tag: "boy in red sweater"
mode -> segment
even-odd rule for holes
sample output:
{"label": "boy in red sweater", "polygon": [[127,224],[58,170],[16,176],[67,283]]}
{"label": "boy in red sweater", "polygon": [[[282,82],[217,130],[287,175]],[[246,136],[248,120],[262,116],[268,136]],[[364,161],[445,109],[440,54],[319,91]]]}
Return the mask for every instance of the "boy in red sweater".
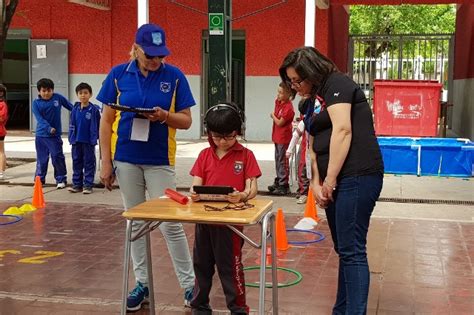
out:
{"label": "boy in red sweater", "polygon": [[[244,115],[234,104],[226,103],[213,106],[206,112],[204,120],[207,131],[210,147],[202,150],[190,173],[193,177],[193,185],[222,185],[234,187],[234,192],[227,196],[227,200],[231,203],[244,203],[257,195],[257,178],[261,176],[261,172],[253,152],[241,145],[236,138],[243,133]],[[249,314],[249,308],[246,302],[245,289],[245,283],[242,260],[242,247],[244,242],[242,238],[226,226],[220,225],[196,224],[195,231],[195,240],[193,252],[193,260],[196,279],[193,298],[191,302],[192,314],[197,315],[212,314],[209,297],[212,285],[212,280],[216,267],[224,292],[227,306],[232,314]],[[192,190],[192,201],[199,201],[201,197]],[[242,231],[242,227],[235,227]]]}
{"label": "boy in red sweater", "polygon": [[289,166],[288,159],[285,155],[292,137],[292,122],[295,114],[291,100],[294,98],[294,92],[283,82],[281,82],[278,87],[274,110],[270,115],[273,121],[272,140],[275,145],[275,163],[276,177],[273,185],[267,187],[271,194],[278,195],[286,195],[290,192],[289,185]]}

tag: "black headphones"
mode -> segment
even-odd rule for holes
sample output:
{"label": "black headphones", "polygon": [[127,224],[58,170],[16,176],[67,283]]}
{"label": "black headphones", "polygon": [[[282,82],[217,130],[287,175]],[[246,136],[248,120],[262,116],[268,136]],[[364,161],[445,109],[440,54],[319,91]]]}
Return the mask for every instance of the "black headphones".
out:
{"label": "black headphones", "polygon": [[207,123],[208,115],[210,112],[221,111],[226,111],[231,110],[235,112],[238,116],[240,120],[240,130],[236,130],[239,135],[243,135],[245,130],[245,116],[241,109],[237,107],[238,106],[232,104],[220,103],[209,108],[205,113],[203,122],[205,129],[205,133],[207,133]]}

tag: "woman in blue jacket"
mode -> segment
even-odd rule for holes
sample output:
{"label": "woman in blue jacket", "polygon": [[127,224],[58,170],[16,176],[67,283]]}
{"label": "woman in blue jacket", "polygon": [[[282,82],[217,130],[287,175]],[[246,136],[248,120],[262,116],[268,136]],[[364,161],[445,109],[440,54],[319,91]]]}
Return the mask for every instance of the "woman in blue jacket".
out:
{"label": "woman in blue jacket", "polygon": [[[190,109],[195,103],[187,79],[177,67],[162,61],[170,53],[166,45],[165,31],[155,24],[144,24],[137,30],[135,42],[132,46],[130,62],[115,66],[109,73],[97,97],[104,105],[100,128],[101,149],[102,157],[101,180],[107,188],[111,189],[116,173],[118,180],[124,205],[127,210],[146,201],[146,191],[152,199],[163,196],[166,188],[176,189],[175,167],[176,143],[176,129],[188,129],[192,122]],[[168,248],[180,285],[185,290],[184,297],[185,305],[189,306],[193,291],[195,277],[187,240],[182,225],[175,222],[164,222],[159,227],[165,238]],[[137,286],[130,292],[127,301],[127,309],[131,311],[138,310],[147,299],[149,294],[147,273],[145,240],[143,236],[131,244],[131,253]],[[132,231],[138,231],[144,222],[133,220]],[[134,112],[121,110],[111,103],[131,108]],[[152,111],[145,114],[144,110]]]}

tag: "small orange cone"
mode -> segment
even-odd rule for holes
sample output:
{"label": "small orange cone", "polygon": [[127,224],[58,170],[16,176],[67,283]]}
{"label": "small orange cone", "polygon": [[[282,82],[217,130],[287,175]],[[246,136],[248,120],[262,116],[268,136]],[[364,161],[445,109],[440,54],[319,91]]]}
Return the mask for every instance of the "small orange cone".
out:
{"label": "small orange cone", "polygon": [[313,219],[317,222],[321,221],[317,214],[317,209],[314,197],[312,191],[311,187],[308,191],[308,196],[306,204],[305,209],[304,217],[308,217]]}
{"label": "small orange cone", "polygon": [[286,227],[284,219],[283,212],[281,208],[279,208],[277,212],[276,219],[276,244],[277,250],[287,250],[289,247],[286,231]]}
{"label": "small orange cone", "polygon": [[42,184],[39,176],[36,176],[35,181],[33,196],[32,201],[32,205],[36,208],[43,208],[45,207],[44,194],[43,196]]}

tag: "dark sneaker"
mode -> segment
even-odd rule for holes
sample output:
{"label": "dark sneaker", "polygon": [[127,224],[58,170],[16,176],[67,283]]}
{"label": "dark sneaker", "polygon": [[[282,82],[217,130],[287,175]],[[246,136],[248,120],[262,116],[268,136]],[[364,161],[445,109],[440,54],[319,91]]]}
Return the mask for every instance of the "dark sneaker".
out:
{"label": "dark sneaker", "polygon": [[279,186],[278,188],[271,192],[272,195],[276,195],[281,196],[288,195],[290,192],[288,187],[283,186]]}
{"label": "dark sneaker", "polygon": [[130,311],[138,311],[141,307],[143,302],[148,302],[149,291],[147,286],[146,288],[141,282],[137,282],[136,286],[135,287],[129,294],[127,298],[127,310]]}
{"label": "dark sneaker", "polygon": [[83,191],[82,187],[78,186],[72,186],[68,188],[68,191],[72,193],[79,193]]}
{"label": "dark sneaker", "polygon": [[91,194],[93,191],[92,187],[85,187],[82,192],[84,194]]}
{"label": "dark sneaker", "polygon": [[279,185],[278,184],[275,184],[271,185],[267,187],[269,192],[273,192],[274,191],[278,188],[279,188]]}
{"label": "dark sneaker", "polygon": [[187,307],[191,307],[191,302],[193,297],[194,287],[189,287],[191,288],[186,289],[184,295],[184,306]]}
{"label": "dark sneaker", "polygon": [[267,187],[269,192],[272,192],[280,186],[279,184],[279,180],[278,178],[274,178],[274,180],[273,184]]}

